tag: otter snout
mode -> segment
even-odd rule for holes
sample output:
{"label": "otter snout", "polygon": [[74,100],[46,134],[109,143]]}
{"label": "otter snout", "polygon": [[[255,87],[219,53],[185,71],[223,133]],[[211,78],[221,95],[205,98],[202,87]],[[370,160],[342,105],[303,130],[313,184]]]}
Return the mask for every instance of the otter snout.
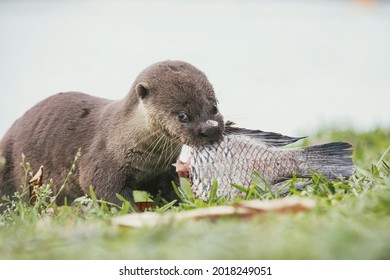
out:
{"label": "otter snout", "polygon": [[205,122],[203,122],[200,124],[199,135],[204,138],[207,138],[208,141],[212,141],[217,139],[221,137],[222,135],[222,131],[220,127],[218,122],[213,120],[208,120]]}

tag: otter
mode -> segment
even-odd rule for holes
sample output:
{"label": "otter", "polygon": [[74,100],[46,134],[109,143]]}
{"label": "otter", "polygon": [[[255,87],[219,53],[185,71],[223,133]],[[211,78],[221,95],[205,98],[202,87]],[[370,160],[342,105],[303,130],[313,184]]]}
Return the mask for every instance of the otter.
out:
{"label": "otter", "polygon": [[22,153],[35,172],[43,164],[45,172],[45,179],[53,179],[53,194],[57,194],[71,166],[78,149],[81,149],[81,154],[75,171],[63,191],[59,192],[56,203],[62,205],[66,196],[67,202],[71,202],[78,197],[88,194],[91,185],[99,199],[114,203],[119,203],[116,193],[133,202],[132,190],[144,190],[153,195],[159,193],[167,199],[175,199],[175,195],[171,183],[179,179],[172,164],[177,161],[183,144],[197,146],[219,139],[224,131],[224,120],[218,109],[218,102],[212,86],[203,72],[186,62],[169,60],[153,64],[141,72],[135,80],[129,92],[122,100],[116,101],[100,98],[77,92],[58,93],[40,102],[29,110],[11,126],[0,143],[0,156],[6,161],[0,172],[0,195],[11,195],[22,187],[24,176],[24,172],[20,165]]}

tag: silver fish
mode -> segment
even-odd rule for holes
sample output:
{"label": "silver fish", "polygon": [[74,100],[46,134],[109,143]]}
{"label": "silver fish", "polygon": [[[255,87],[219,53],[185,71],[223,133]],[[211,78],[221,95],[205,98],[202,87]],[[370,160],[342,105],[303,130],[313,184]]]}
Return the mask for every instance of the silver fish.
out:
{"label": "silver fish", "polygon": [[[314,172],[318,172],[324,175],[329,179],[334,179],[342,177],[348,177],[354,174],[354,166],[352,160],[352,147],[349,143],[341,142],[335,142],[319,145],[297,148],[289,148],[283,147],[305,137],[294,138],[275,133],[244,129],[226,126],[226,134],[221,140],[190,149],[190,160],[186,163],[181,162],[181,166],[185,166],[186,173],[192,183],[192,190],[197,198],[208,200],[213,182],[218,181],[217,195],[225,195],[229,198],[244,195],[242,191],[232,186],[232,182],[247,188],[253,183],[253,172],[256,170],[269,186],[273,186],[292,177],[295,172],[297,178],[311,178]],[[178,163],[177,169],[183,170]]]}

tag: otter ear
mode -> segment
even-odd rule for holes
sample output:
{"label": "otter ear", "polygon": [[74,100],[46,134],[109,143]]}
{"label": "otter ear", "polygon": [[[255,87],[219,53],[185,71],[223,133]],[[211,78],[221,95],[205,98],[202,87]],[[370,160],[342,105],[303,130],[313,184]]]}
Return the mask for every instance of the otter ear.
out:
{"label": "otter ear", "polygon": [[144,99],[149,93],[149,88],[147,84],[145,83],[139,83],[135,86],[135,90],[141,99]]}

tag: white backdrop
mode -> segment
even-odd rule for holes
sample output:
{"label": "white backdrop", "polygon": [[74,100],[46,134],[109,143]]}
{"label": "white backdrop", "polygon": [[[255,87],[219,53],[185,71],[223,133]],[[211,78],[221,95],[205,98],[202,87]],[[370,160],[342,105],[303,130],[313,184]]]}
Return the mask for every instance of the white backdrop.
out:
{"label": "white backdrop", "polygon": [[0,138],[14,121],[30,107],[47,96],[62,91],[78,91],[113,99],[120,99],[127,93],[137,74],[148,65],[157,61],[168,59],[178,59],[190,62],[205,72],[216,90],[222,113],[242,126],[295,135],[311,133],[324,127],[352,126],[364,130],[382,126],[390,129],[390,5],[384,1],[100,1],[0,1]]}

